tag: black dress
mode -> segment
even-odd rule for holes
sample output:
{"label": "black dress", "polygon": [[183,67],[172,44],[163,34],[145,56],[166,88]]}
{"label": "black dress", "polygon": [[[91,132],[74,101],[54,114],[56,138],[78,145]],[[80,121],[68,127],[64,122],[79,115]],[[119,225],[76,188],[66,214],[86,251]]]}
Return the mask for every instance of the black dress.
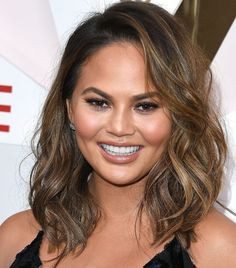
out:
{"label": "black dress", "polygon": [[[144,268],[197,268],[192,262],[186,250],[183,249],[180,244],[176,238],[175,238],[166,245],[163,251],[152,258],[148,263],[144,265]],[[19,253],[17,254],[14,263],[9,268],[39,268],[42,264],[42,263],[39,257],[39,251],[43,235],[43,231],[40,231],[35,239]]]}

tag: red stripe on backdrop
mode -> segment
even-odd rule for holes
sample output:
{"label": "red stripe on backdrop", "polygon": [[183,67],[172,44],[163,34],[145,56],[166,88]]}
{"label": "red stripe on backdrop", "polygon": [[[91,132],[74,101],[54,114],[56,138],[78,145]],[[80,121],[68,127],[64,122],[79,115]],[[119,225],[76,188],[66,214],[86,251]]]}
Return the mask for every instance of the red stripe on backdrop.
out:
{"label": "red stripe on backdrop", "polygon": [[10,130],[10,126],[8,125],[0,125],[0,132],[9,132]]}
{"label": "red stripe on backdrop", "polygon": [[11,112],[11,106],[7,105],[0,105],[0,112]]}
{"label": "red stripe on backdrop", "polygon": [[9,93],[13,92],[12,91],[12,86],[2,85],[0,85],[0,92]]}

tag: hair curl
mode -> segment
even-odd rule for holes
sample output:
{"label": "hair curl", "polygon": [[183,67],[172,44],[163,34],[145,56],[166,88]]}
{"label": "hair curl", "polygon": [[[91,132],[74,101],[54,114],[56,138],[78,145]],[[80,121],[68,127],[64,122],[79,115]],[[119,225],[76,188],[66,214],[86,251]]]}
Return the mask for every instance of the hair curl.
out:
{"label": "hair curl", "polygon": [[122,2],[111,6],[102,13],[95,13],[79,25],[70,38],[64,52],[57,75],[47,98],[41,118],[41,125],[36,135],[40,136],[35,151],[36,161],[31,174],[31,188],[29,200],[34,215],[44,231],[52,246],[57,247],[64,246],[60,259],[77,248],[84,249],[88,238],[93,231],[100,216],[99,209],[89,193],[87,185],[87,177],[92,169],[83,157],[77,145],[74,135],[70,129],[66,105],[66,100],[70,99],[86,59],[99,49],[115,42],[130,42],[141,46],[145,60],[147,81],[154,85],[164,106],[169,110],[172,118],[172,133],[165,152],[160,160],[149,173],[140,210],[145,210],[150,220],[154,237],[153,243],[161,243],[174,234],[187,249],[195,238],[194,227],[208,212],[217,198],[221,186],[223,170],[226,153],[226,145],[222,129],[217,118],[211,98],[211,73],[206,60],[197,47],[193,45],[186,30],[176,19],[161,8],[153,4],[134,2]]}

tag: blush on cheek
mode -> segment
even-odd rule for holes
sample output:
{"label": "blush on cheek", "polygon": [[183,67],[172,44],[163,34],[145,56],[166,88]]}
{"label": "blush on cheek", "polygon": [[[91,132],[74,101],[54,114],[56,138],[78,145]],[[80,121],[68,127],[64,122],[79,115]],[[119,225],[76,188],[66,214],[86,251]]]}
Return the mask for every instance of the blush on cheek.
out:
{"label": "blush on cheek", "polygon": [[77,116],[75,119],[75,122],[76,128],[78,131],[78,136],[80,136],[86,139],[90,139],[90,138],[94,137],[101,127],[101,121],[97,120],[99,119],[93,115],[82,113],[81,116]]}
{"label": "blush on cheek", "polygon": [[142,132],[144,137],[149,144],[154,144],[152,145],[159,143],[165,143],[168,139],[170,135],[171,130],[170,132],[171,127],[170,122],[166,121],[160,122],[153,122],[153,124],[145,124]]}

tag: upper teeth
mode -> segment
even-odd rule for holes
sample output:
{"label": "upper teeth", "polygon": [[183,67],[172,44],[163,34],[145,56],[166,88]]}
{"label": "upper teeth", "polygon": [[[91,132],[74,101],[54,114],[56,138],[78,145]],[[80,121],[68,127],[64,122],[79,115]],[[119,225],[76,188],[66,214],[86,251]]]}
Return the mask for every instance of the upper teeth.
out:
{"label": "upper teeth", "polygon": [[138,151],[140,147],[141,146],[126,146],[128,147],[120,146],[114,146],[105,144],[101,144],[102,148],[108,152],[109,154],[116,155],[128,155]]}

